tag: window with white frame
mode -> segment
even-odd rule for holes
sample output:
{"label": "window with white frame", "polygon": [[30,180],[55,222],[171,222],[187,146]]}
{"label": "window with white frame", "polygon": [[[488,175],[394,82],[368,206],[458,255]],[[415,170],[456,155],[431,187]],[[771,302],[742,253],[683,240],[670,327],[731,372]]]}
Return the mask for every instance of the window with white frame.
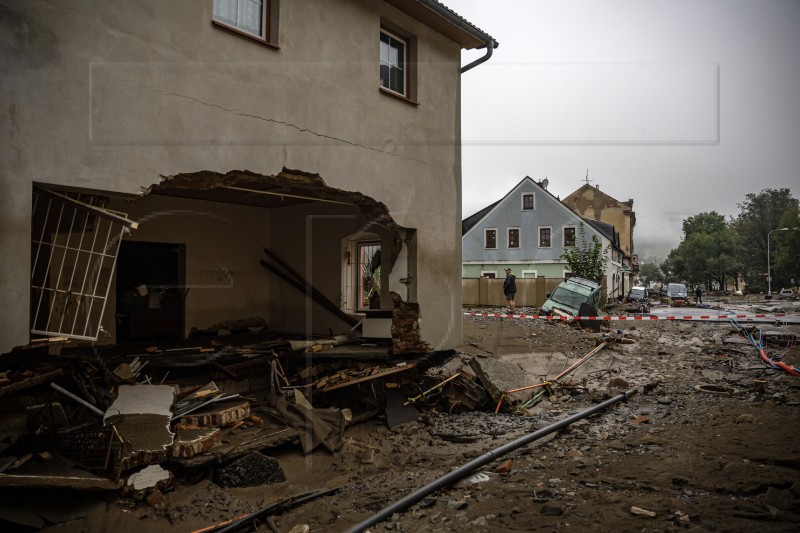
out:
{"label": "window with white frame", "polygon": [[497,249],[497,230],[492,228],[493,229],[484,229],[484,247],[487,249]]}
{"label": "window with white frame", "polygon": [[408,42],[395,34],[382,29],[380,32],[380,87],[402,96],[408,97],[407,82],[408,75],[407,68]]}
{"label": "window with white frame", "polygon": [[539,227],[539,248],[550,248],[552,245],[552,227]]}
{"label": "window with white frame", "polygon": [[275,28],[278,0],[213,0],[213,21],[216,25],[253,37],[268,44],[273,44],[275,33]]}
{"label": "window with white frame", "polygon": [[497,272],[495,271],[481,271],[481,277],[492,279],[495,279],[496,277]]}
{"label": "window with white frame", "polygon": [[522,278],[536,278],[537,276],[537,270],[521,270]]}
{"label": "window with white frame", "polygon": [[534,193],[522,193],[522,210],[535,210],[535,197]]}
{"label": "window with white frame", "polygon": [[520,228],[508,228],[507,239],[507,248],[520,248]]}
{"label": "window with white frame", "polygon": [[575,246],[576,242],[576,226],[564,226],[563,229],[563,247],[571,247]]}

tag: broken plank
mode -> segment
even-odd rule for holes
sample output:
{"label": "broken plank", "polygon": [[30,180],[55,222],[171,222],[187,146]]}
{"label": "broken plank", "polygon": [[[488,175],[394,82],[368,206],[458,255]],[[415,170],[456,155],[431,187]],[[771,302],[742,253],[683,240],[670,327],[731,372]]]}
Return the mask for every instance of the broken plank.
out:
{"label": "broken plank", "polygon": [[21,390],[29,388],[62,376],[64,371],[61,368],[47,373],[42,374],[18,381],[2,387],[0,387],[0,397],[8,395]]}
{"label": "broken plank", "polygon": [[323,388],[321,392],[326,392],[340,388],[341,388],[365,381],[376,379],[382,377],[414,368],[417,363],[410,363],[397,367],[391,367],[373,374],[365,376],[349,381],[328,386]]}

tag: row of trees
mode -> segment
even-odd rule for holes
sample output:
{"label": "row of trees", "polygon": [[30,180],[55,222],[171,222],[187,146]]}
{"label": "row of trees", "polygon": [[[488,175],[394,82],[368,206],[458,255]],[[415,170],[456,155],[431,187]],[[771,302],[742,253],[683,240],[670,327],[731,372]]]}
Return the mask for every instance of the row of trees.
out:
{"label": "row of trees", "polygon": [[659,270],[655,265],[644,265],[640,273],[649,280],[676,281],[726,288],[745,289],[738,284],[743,279],[749,292],[761,292],[767,290],[767,247],[769,242],[773,290],[797,284],[800,277],[800,203],[791,194],[788,188],[777,189],[766,189],[757,194],[747,194],[743,203],[738,204],[740,211],[737,217],[728,219],[714,211],[701,213],[683,220],[683,237],[679,246],[671,251]]}

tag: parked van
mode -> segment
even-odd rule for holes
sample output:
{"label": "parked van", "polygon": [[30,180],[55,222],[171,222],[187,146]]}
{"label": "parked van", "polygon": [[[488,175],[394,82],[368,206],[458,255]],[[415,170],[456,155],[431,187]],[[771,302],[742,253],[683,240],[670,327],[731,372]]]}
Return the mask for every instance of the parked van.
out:
{"label": "parked van", "polygon": [[671,299],[673,303],[687,303],[688,299],[687,289],[685,284],[677,283],[669,283],[667,289],[667,296]]}
{"label": "parked van", "polygon": [[548,297],[540,310],[540,314],[544,315],[559,314],[574,316],[580,316],[580,308],[582,304],[588,304],[593,307],[596,313],[600,303],[601,291],[601,286],[595,282],[581,278],[576,277],[572,277],[559,284]]}

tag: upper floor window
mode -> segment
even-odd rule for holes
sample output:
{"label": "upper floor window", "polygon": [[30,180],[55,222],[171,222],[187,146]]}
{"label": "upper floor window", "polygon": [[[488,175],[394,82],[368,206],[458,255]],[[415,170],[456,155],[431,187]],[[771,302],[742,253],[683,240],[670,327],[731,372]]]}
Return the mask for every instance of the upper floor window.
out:
{"label": "upper floor window", "polygon": [[278,0],[213,0],[213,23],[218,26],[253,38],[271,46],[276,46]]}
{"label": "upper floor window", "polygon": [[576,238],[576,227],[563,227],[563,235],[564,239],[563,242],[563,246],[568,247],[575,246]]}
{"label": "upper floor window", "polygon": [[484,237],[485,242],[484,247],[488,249],[497,249],[497,229],[486,229],[484,232],[485,239]]}
{"label": "upper floor window", "polygon": [[508,228],[508,248],[519,248],[520,244],[520,232],[519,228]]}
{"label": "upper floor window", "polygon": [[547,248],[551,247],[551,227],[539,227],[539,247],[543,248]]}
{"label": "upper floor window", "polygon": [[522,210],[535,210],[535,202],[534,193],[522,193]]}
{"label": "upper floor window", "polygon": [[384,30],[380,31],[380,86],[401,96],[408,97],[407,84],[407,42],[399,37]]}

